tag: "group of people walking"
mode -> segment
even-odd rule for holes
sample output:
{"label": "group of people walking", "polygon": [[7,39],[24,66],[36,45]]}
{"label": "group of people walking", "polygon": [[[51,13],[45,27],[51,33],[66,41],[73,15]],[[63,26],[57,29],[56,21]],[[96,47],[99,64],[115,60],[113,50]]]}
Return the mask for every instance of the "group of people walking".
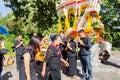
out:
{"label": "group of people walking", "polygon": [[[77,54],[76,50],[78,46],[80,49],[79,53],[78,53],[80,60],[82,68],[82,75],[84,80],[92,80],[92,70],[90,53],[90,49],[91,45],[90,38],[84,34],[84,29],[83,31],[82,29],[78,31],[80,38],[76,41],[72,35],[68,35],[67,37],[64,36],[64,32],[62,31],[61,30],[60,34],[55,34],[54,36],[50,37],[52,41],[49,45],[45,52],[46,52],[45,56],[43,61],[38,62],[35,57],[36,53],[37,53],[42,50],[41,48],[42,39],[36,35],[32,36],[28,45],[25,47],[23,40],[22,42],[22,37],[20,34],[17,39],[14,43],[16,52],[16,57],[17,69],[19,72],[19,80],[61,80],[61,68],[64,74],[68,73],[67,75],[74,79],[75,78],[76,78],[78,72],[77,69]],[[38,67],[40,68],[37,68]],[[39,75],[36,75],[37,74]]]}

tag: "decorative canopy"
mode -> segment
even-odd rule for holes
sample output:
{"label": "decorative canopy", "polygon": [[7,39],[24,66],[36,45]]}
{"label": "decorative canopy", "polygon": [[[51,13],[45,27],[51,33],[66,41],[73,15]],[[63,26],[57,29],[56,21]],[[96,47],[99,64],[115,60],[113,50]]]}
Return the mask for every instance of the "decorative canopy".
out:
{"label": "decorative canopy", "polygon": [[[56,2],[57,13],[59,18],[58,23],[59,23],[58,32],[61,30],[63,25],[61,23],[61,19],[62,15],[65,15],[65,26],[64,31],[65,29],[66,34],[75,34],[76,36],[76,33],[74,33],[81,29],[84,29],[87,35],[89,35],[89,33],[91,33],[95,25],[92,24],[95,22],[99,23],[97,24],[99,27],[99,29],[103,27],[103,25],[101,26],[98,24],[102,24],[100,20],[101,15],[100,17],[99,14],[100,10],[100,6],[101,0],[60,0],[57,4]],[[72,20],[73,22],[73,26],[70,25],[71,14],[74,14],[74,20]]]}

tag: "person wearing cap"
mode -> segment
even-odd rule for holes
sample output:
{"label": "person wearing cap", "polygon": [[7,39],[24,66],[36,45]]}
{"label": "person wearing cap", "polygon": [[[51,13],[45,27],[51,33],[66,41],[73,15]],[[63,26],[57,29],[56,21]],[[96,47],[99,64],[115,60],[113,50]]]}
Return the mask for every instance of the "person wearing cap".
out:
{"label": "person wearing cap", "polygon": [[1,80],[2,69],[3,59],[4,56],[3,56],[6,52],[7,54],[7,49],[5,48],[4,43],[1,39],[0,41],[0,46],[2,49],[0,51],[0,80]]}
{"label": "person wearing cap", "polygon": [[21,67],[19,65],[20,61],[20,57],[23,52],[25,44],[24,46],[24,43],[22,39],[22,35],[18,35],[17,40],[15,40],[14,45],[16,53],[16,59],[17,71],[19,71],[19,67]]}
{"label": "person wearing cap", "polygon": [[[91,54],[90,49],[91,45],[91,41],[89,37],[85,35],[84,30],[82,29],[78,31],[78,33],[80,37],[78,41],[78,47],[80,48],[79,55],[81,63],[82,69],[82,75],[84,80],[88,79],[86,80],[92,80],[92,71],[91,58]],[[88,73],[87,74],[87,72],[88,72]]]}

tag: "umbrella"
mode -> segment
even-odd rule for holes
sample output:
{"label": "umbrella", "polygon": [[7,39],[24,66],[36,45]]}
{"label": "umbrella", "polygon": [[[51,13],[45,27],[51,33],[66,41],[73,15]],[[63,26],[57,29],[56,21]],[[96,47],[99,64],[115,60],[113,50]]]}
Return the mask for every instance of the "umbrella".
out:
{"label": "umbrella", "polygon": [[0,34],[8,35],[9,33],[5,27],[4,26],[0,26]]}

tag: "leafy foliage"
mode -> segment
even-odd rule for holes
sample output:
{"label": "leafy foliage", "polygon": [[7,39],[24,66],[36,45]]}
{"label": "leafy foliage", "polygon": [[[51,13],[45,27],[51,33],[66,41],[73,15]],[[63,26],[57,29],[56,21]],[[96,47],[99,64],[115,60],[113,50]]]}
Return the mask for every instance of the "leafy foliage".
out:
{"label": "leafy foliage", "polygon": [[15,20],[13,20],[17,22],[12,26],[17,27],[13,29],[13,31],[18,30],[20,34],[21,33],[25,33],[26,31],[26,34],[29,34],[35,31],[37,32],[37,31],[41,34],[46,30],[47,30],[52,27],[52,25],[56,24],[57,22],[57,15],[55,5],[55,0],[14,0],[16,1],[12,0],[3,0],[6,2],[6,6],[10,7],[13,11],[14,17],[15,15]]}
{"label": "leafy foliage", "polygon": [[[0,39],[2,39],[4,41],[6,49],[8,50],[8,53],[6,55],[11,57],[15,56],[15,51],[13,51],[12,47],[14,46],[14,42],[17,36],[16,36],[13,34],[7,35],[7,36],[0,34]],[[24,40],[25,44],[28,44],[29,40],[29,39],[28,35],[24,35],[23,38],[23,42]]]}
{"label": "leafy foliage", "polygon": [[105,38],[107,36],[108,37],[112,37],[112,39],[110,38],[107,39],[111,39],[107,41],[113,40],[112,41],[113,45],[113,47],[116,47],[120,45],[116,43],[118,43],[118,41],[120,44],[120,40],[119,42],[118,39],[117,37],[116,39],[116,34],[114,33],[120,33],[119,30],[120,32],[119,26],[120,28],[120,0],[102,0],[102,2],[101,6],[102,10],[101,9],[100,15],[102,16],[101,21],[103,21],[105,28],[105,36],[106,34]]}
{"label": "leafy foliage", "polygon": [[4,17],[0,17],[0,25],[5,26],[7,25],[12,18],[12,14],[13,13],[9,14],[8,15]]}

